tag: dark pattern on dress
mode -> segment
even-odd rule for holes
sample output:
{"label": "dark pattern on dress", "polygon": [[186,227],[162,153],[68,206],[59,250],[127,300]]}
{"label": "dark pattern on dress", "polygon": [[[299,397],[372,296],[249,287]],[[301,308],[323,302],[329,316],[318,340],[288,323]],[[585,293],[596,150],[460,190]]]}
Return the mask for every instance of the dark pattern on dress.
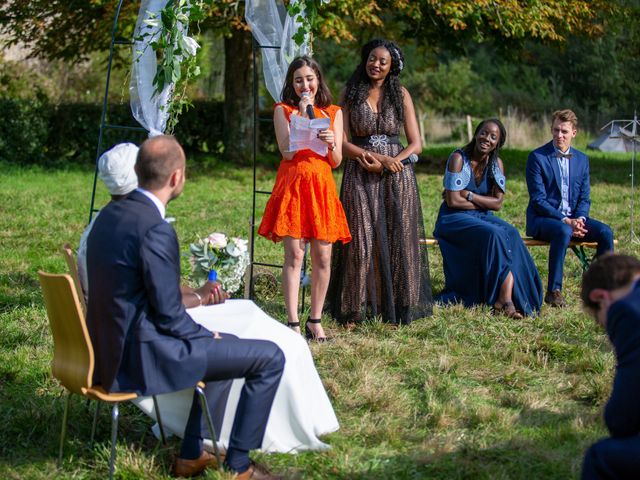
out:
{"label": "dark pattern on dress", "polygon": [[[412,166],[405,166],[401,172],[380,174],[365,171],[356,160],[346,159],[340,196],[352,236],[352,242],[345,245],[334,245],[331,279],[328,295],[329,309],[334,318],[341,323],[361,322],[364,318],[380,315],[385,322],[395,324],[408,324],[412,321],[432,314],[432,296],[426,247],[419,242],[425,235],[421,208],[416,179]],[[401,126],[391,109],[375,114],[366,102],[350,113],[350,131],[353,136],[386,135],[391,136],[399,134]],[[372,151],[394,157],[403,149],[399,143],[366,147]]]}

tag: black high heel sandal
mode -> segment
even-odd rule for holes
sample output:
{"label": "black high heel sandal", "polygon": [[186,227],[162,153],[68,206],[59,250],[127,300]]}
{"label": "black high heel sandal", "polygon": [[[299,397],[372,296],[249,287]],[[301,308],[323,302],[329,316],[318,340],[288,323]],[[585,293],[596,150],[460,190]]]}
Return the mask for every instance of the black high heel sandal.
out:
{"label": "black high heel sandal", "polygon": [[287,322],[287,326],[292,329],[300,327],[300,323],[299,321],[297,322]]}
{"label": "black high heel sandal", "polygon": [[330,341],[330,338],[326,337],[319,337],[314,334],[309,327],[309,324],[320,324],[322,319],[314,319],[308,318],[305,324],[305,336],[307,341],[326,342]]}

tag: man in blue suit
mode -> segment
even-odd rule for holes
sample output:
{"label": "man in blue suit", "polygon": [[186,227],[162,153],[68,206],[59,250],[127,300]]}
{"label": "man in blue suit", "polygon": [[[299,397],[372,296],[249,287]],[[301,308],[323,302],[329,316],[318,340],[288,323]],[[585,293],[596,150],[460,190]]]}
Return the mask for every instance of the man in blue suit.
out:
{"label": "man in blue suit", "polygon": [[567,248],[572,240],[597,242],[596,257],[613,249],[613,233],[608,225],[589,217],[590,193],[589,159],[585,154],[571,147],[572,140],[576,137],[578,120],[574,112],[570,110],[560,110],[553,113],[551,131],[554,140],[529,153],[526,169],[526,180],[530,198],[526,216],[526,231],[527,235],[550,243],[547,292],[544,301],[554,307],[561,307],[566,304],[562,294],[563,266]]}
{"label": "man in blue suit", "polygon": [[[174,137],[158,136],[145,142],[140,146],[135,167],[140,187],[123,200],[110,203],[100,213],[88,238],[87,259],[88,278],[91,289],[87,311],[87,323],[95,352],[96,364],[93,381],[110,392],[135,392],[142,395],[162,394],[193,387],[200,381],[209,382],[245,378],[232,429],[224,464],[241,479],[277,478],[261,472],[250,463],[248,452],[261,446],[272,403],[284,368],[284,354],[274,343],[260,340],[246,340],[209,331],[199,325],[185,312],[180,285],[180,256],[176,232],[164,219],[166,205],[181,194],[185,181],[185,155]],[[194,476],[215,463],[215,457],[202,449],[202,411],[194,398],[180,453],[173,470],[179,476]],[[210,295],[220,295],[213,289]]]}
{"label": "man in blue suit", "polygon": [[617,362],[612,392],[604,411],[604,419],[611,436],[595,443],[586,452],[583,465],[582,476],[583,480],[608,479],[640,479],[640,274],[640,260],[626,255],[608,254],[595,261],[584,276],[581,296],[586,309],[592,313],[600,325],[605,328],[615,351]]}

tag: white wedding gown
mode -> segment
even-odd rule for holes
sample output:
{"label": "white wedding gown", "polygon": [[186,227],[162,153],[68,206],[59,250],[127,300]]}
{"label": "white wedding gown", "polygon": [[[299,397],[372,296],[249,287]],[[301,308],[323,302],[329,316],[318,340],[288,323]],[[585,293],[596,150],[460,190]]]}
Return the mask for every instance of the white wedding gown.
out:
{"label": "white wedding gown", "polygon": [[[240,338],[270,340],[277,344],[282,350],[286,359],[283,375],[274,400],[261,450],[265,452],[295,453],[304,450],[322,450],[331,448],[317,437],[337,430],[339,425],[331,404],[317,372],[308,346],[302,336],[266,314],[250,300],[227,300],[224,304],[200,307],[187,310],[194,320],[210,330],[236,335]],[[186,389],[178,392],[157,396],[164,430],[182,437],[193,398],[193,389]],[[237,405],[244,379],[234,380],[229,396],[218,443],[223,449],[227,447]],[[155,420],[151,397],[141,397],[133,402]],[[207,439],[204,446],[211,446],[211,442]]]}

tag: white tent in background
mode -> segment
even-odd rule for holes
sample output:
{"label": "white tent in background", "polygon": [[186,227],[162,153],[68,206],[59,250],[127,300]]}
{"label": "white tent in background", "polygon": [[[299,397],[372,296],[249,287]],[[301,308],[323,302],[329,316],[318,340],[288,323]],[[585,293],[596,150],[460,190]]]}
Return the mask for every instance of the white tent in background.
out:
{"label": "white tent in background", "polygon": [[[630,131],[614,123],[613,123],[610,129],[587,146],[587,148],[607,152],[633,152],[633,142],[634,134]],[[636,149],[638,149],[640,145],[636,144]]]}

